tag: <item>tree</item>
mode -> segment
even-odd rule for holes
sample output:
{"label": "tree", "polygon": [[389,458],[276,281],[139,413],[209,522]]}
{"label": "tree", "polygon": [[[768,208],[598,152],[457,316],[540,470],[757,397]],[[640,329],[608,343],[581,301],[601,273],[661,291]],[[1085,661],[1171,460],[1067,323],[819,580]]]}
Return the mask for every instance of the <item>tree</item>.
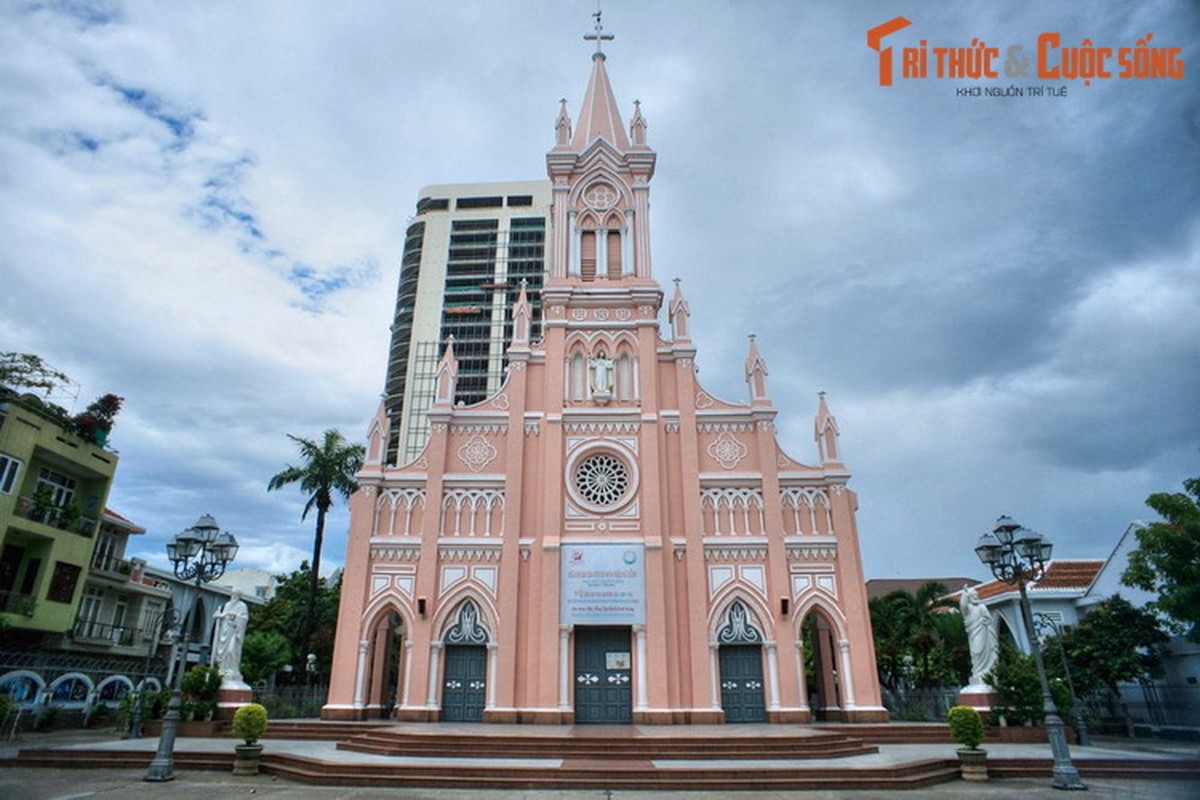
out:
{"label": "tree", "polygon": [[946,586],[937,582],[929,582],[919,588],[916,594],[900,590],[872,599],[869,604],[880,680],[885,687],[894,692],[906,686],[927,687],[965,684],[970,667],[961,615],[941,610],[941,598],[947,593]]}
{"label": "tree", "polygon": [[289,465],[270,479],[267,490],[276,490],[297,482],[308,498],[301,516],[302,521],[315,507],[317,514],[307,611],[299,642],[301,658],[308,653],[313,630],[320,561],[326,514],[332,506],[336,494],[347,500],[358,488],[355,478],[365,456],[365,448],[360,444],[349,444],[337,429],[326,430],[320,443],[288,434],[299,448],[303,464],[298,466]]}
{"label": "tree", "polygon": [[1020,653],[1007,639],[1001,638],[1000,650],[996,665],[986,677],[987,683],[995,689],[999,699],[992,712],[995,717],[1003,717],[1018,724],[1040,724],[1044,717],[1044,698],[1034,657]]}
{"label": "tree", "polygon": [[46,394],[52,392],[59,384],[72,382],[70,377],[65,373],[51,367],[38,355],[13,352],[0,352],[0,386],[7,386],[15,390],[39,390]]}
{"label": "tree", "polygon": [[[288,575],[275,576],[276,588],[270,600],[263,604],[251,608],[248,626],[247,647],[251,633],[281,634],[289,643],[289,659],[297,657],[296,667],[303,671],[306,652],[295,652],[291,646],[305,621],[311,573],[308,563],[304,561],[297,570]],[[325,578],[319,578],[316,598],[314,627],[310,645],[311,651],[317,654],[319,665],[328,665],[331,661],[340,595],[340,582],[329,583]],[[243,662],[247,658],[244,649]]]}
{"label": "tree", "polygon": [[1154,493],[1145,502],[1165,519],[1136,532],[1139,545],[1129,556],[1129,565],[1121,577],[1124,585],[1157,593],[1159,599],[1150,605],[1151,610],[1163,613],[1188,628],[1188,636],[1194,641],[1200,641],[1200,505],[1200,478],[1191,478],[1183,482],[1186,493]]}
{"label": "tree", "polygon": [[[1105,692],[1112,702],[1120,706],[1125,717],[1127,730],[1132,730],[1132,719],[1121,698],[1118,684],[1150,678],[1158,672],[1161,664],[1161,648],[1169,641],[1154,613],[1136,607],[1118,595],[1114,595],[1091,609],[1079,624],[1058,636],[1070,666],[1072,680],[1080,696],[1099,691]],[[1054,671],[1058,665],[1051,660],[1047,662],[1047,671]],[[1052,640],[1046,650],[1053,651]]]}
{"label": "tree", "polygon": [[256,631],[246,635],[243,647],[241,668],[246,681],[253,684],[267,680],[292,659],[291,645],[284,634],[274,631]]}

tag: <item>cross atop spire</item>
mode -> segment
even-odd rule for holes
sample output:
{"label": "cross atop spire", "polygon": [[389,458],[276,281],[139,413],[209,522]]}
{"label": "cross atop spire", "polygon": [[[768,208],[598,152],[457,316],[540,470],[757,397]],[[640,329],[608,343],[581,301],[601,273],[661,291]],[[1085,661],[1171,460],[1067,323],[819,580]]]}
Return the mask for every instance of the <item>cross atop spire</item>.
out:
{"label": "cross atop spire", "polygon": [[604,33],[601,17],[602,17],[602,11],[598,0],[597,7],[597,12],[591,15],[594,20],[594,32],[590,34],[585,34],[583,38],[587,41],[596,41],[596,52],[594,58],[598,56],[603,59],[605,57],[602,50],[602,41],[610,41],[614,39],[614,35],[610,33]]}

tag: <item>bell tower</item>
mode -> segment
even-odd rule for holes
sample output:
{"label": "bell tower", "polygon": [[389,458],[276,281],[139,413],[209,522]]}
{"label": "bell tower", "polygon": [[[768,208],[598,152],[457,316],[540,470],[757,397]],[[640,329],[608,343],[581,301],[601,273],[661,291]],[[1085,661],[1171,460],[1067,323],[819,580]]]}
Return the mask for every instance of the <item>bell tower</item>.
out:
{"label": "bell tower", "polygon": [[551,280],[583,285],[596,283],[611,286],[615,281],[651,283],[649,228],[649,182],[654,174],[656,155],[646,144],[646,123],[637,102],[627,134],[605,68],[606,57],[601,44],[614,38],[604,32],[597,13],[595,32],[584,37],[596,42],[591,73],[578,117],[573,128],[563,99],[555,126],[555,145],[546,156],[548,174],[553,186],[553,235]]}

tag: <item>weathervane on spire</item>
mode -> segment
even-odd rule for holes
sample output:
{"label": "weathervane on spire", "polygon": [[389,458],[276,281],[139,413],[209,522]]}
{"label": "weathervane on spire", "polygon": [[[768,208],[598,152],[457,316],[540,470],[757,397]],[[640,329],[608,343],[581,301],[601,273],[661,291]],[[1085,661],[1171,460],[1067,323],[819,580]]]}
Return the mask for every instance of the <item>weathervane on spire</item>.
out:
{"label": "weathervane on spire", "polygon": [[595,21],[594,26],[594,33],[584,35],[584,40],[596,42],[596,54],[603,55],[602,46],[602,41],[610,41],[614,39],[614,35],[610,33],[604,33],[601,19],[602,15],[602,11],[598,0],[597,7],[597,12],[591,15]]}

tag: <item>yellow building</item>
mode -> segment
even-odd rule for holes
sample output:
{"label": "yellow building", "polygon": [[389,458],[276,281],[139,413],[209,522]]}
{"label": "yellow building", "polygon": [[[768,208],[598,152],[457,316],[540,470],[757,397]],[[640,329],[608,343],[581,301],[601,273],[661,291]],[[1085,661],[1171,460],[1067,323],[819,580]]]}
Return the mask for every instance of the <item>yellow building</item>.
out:
{"label": "yellow building", "polygon": [[0,619],[7,623],[9,637],[66,632],[72,628],[95,545],[95,539],[118,462],[117,454],[76,435],[69,419],[32,395],[20,396],[0,388],[0,456]]}

